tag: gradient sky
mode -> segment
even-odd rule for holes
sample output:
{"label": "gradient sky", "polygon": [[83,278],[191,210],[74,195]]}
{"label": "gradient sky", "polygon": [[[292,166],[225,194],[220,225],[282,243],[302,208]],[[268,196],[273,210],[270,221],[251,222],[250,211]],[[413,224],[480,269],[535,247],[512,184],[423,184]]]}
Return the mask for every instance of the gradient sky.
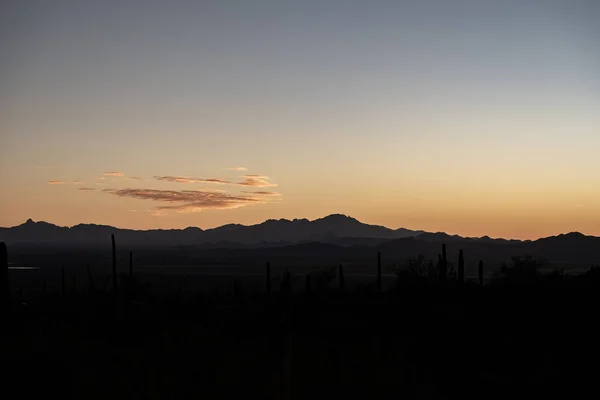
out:
{"label": "gradient sky", "polygon": [[227,223],[257,223],[269,218],[317,218],[332,213],[344,213],[368,223],[479,236],[535,238],[574,230],[600,236],[600,2],[594,0],[352,1],[305,0],[239,1],[55,1],[13,0],[0,4],[0,226],[14,226],[30,218],[66,225],[88,222],[135,228],[212,227]]}

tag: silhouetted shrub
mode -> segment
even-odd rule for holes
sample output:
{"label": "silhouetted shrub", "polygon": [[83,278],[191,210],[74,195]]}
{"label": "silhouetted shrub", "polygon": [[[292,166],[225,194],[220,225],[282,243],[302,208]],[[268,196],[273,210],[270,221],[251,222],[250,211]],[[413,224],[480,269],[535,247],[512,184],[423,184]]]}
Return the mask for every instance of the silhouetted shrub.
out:
{"label": "silhouetted shrub", "polygon": [[525,256],[515,256],[511,257],[511,263],[509,264],[504,263],[501,267],[499,272],[495,275],[494,280],[497,284],[498,282],[507,283],[532,283],[540,278],[540,274],[539,270],[545,266],[545,260],[527,255]]}

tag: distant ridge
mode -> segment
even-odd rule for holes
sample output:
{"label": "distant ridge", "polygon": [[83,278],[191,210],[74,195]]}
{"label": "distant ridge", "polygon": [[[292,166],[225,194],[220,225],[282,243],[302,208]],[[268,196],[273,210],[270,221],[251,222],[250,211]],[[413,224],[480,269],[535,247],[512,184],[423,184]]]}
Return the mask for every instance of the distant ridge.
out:
{"label": "distant ridge", "polygon": [[270,219],[254,225],[229,224],[206,230],[199,228],[139,230],[123,229],[105,225],[89,224],[78,224],[71,227],[62,227],[43,221],[35,222],[31,219],[20,225],[8,228],[0,228],[0,240],[12,244],[104,245],[111,232],[116,234],[119,244],[131,246],[173,246],[248,247],[286,246],[311,242],[318,242],[346,247],[351,246],[395,246],[395,242],[404,239],[411,238],[415,241],[434,244],[441,243],[482,246],[487,245],[504,245],[529,244],[535,247],[548,246],[550,251],[552,246],[584,246],[598,246],[600,238],[573,232],[534,240],[494,239],[487,236],[476,238],[467,238],[442,232],[433,233],[402,228],[392,229],[382,226],[363,223],[352,217],[341,214],[333,214],[315,220],[301,219]]}
{"label": "distant ridge", "polygon": [[20,225],[9,228],[0,228],[0,240],[9,243],[39,243],[90,244],[100,241],[105,241],[110,233],[115,233],[120,243],[134,245],[197,245],[224,242],[244,244],[275,243],[297,243],[305,241],[335,242],[339,239],[349,237],[356,238],[393,239],[416,236],[424,232],[410,230],[402,228],[394,230],[383,226],[365,224],[349,216],[338,214],[334,214],[311,221],[307,219],[279,220],[272,219],[253,225],[229,224],[215,228],[205,230],[195,227],[165,230],[161,229],[151,230],[141,230],[121,229],[105,225],[87,224],[80,224],[70,227],[62,227],[42,221],[35,222],[31,219]]}

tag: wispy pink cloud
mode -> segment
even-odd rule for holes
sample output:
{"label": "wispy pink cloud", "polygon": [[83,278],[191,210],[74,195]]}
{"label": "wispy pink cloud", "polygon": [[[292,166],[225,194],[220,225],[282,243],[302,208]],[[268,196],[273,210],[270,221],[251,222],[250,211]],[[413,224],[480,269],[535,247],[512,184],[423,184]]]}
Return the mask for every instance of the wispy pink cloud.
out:
{"label": "wispy pink cloud", "polygon": [[241,207],[247,205],[261,203],[261,199],[257,196],[235,195],[226,193],[210,191],[192,190],[179,191],[150,189],[129,189],[106,189],[105,191],[120,197],[124,197],[166,203],[155,207],[154,211],[160,212],[172,210],[180,213],[191,212],[197,212],[207,209],[229,209]]}
{"label": "wispy pink cloud", "polygon": [[126,175],[122,172],[112,171],[108,171],[110,172],[104,172],[103,174],[104,176],[121,177],[125,176]]}
{"label": "wispy pink cloud", "polygon": [[173,182],[190,184],[197,183],[204,183],[225,184],[231,184],[232,182],[223,179],[217,178],[199,178],[189,177],[167,176],[154,176],[154,179],[161,181]]}
{"label": "wispy pink cloud", "polygon": [[104,185],[104,183],[100,182],[96,182],[95,185],[102,186],[100,185]]}
{"label": "wispy pink cloud", "polygon": [[241,177],[245,180],[237,183],[238,185],[256,187],[274,187],[279,185],[270,182],[270,177],[259,175],[245,175]]}
{"label": "wispy pink cloud", "polygon": [[87,187],[81,187],[77,189],[80,191],[92,191],[96,190],[95,188]]}
{"label": "wispy pink cloud", "polygon": [[138,176],[128,176],[129,179],[136,180],[142,180],[142,178]]}
{"label": "wispy pink cloud", "polygon": [[71,182],[71,183],[76,185],[81,184],[85,183],[84,182],[80,180],[75,180]]}
{"label": "wispy pink cloud", "polygon": [[282,194],[277,192],[265,191],[242,191],[242,193],[244,193],[262,196],[281,196]]}
{"label": "wispy pink cloud", "polygon": [[48,184],[53,185],[62,185],[66,183],[64,181],[56,180],[50,180],[49,179]]}
{"label": "wispy pink cloud", "polygon": [[248,169],[244,167],[236,166],[234,167],[227,168],[228,170],[237,171],[247,171]]}

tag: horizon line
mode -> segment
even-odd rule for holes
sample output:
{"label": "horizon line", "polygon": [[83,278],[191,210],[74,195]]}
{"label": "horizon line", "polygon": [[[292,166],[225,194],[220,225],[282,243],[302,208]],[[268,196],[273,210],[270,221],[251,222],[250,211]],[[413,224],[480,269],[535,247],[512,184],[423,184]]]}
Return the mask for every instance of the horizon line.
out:
{"label": "horizon line", "polygon": [[237,223],[230,223],[217,226],[210,228],[202,228],[198,226],[194,226],[190,225],[184,228],[161,228],[139,229],[103,224],[81,222],[71,226],[65,225],[59,225],[52,222],[41,220],[35,221],[31,217],[21,224],[8,227],[0,227],[0,229],[11,229],[25,224],[29,221],[36,223],[45,223],[62,228],[72,228],[79,225],[88,225],[103,226],[121,230],[128,230],[141,232],[159,230],[167,231],[170,230],[182,230],[190,228],[197,228],[203,231],[213,230],[228,225],[237,225],[245,227],[260,225],[268,221],[288,221],[292,222],[296,220],[305,220],[312,222],[332,216],[341,216],[355,220],[360,223],[366,225],[382,227],[394,231],[401,229],[418,232],[414,237],[424,233],[433,234],[443,234],[452,237],[459,237],[465,239],[475,239],[488,238],[494,240],[511,240],[523,242],[534,241],[562,235],[575,234],[580,234],[589,237],[600,237],[600,236],[591,235],[578,231],[562,232],[547,236],[538,237],[534,239],[523,239],[504,237],[492,237],[486,234],[481,236],[463,236],[459,234],[440,231],[427,231],[420,229],[413,229],[404,227],[392,228],[384,225],[372,224],[361,221],[349,215],[341,213],[333,213],[315,219],[303,218],[295,218],[291,219],[285,218],[270,218],[258,223],[248,225]]}

